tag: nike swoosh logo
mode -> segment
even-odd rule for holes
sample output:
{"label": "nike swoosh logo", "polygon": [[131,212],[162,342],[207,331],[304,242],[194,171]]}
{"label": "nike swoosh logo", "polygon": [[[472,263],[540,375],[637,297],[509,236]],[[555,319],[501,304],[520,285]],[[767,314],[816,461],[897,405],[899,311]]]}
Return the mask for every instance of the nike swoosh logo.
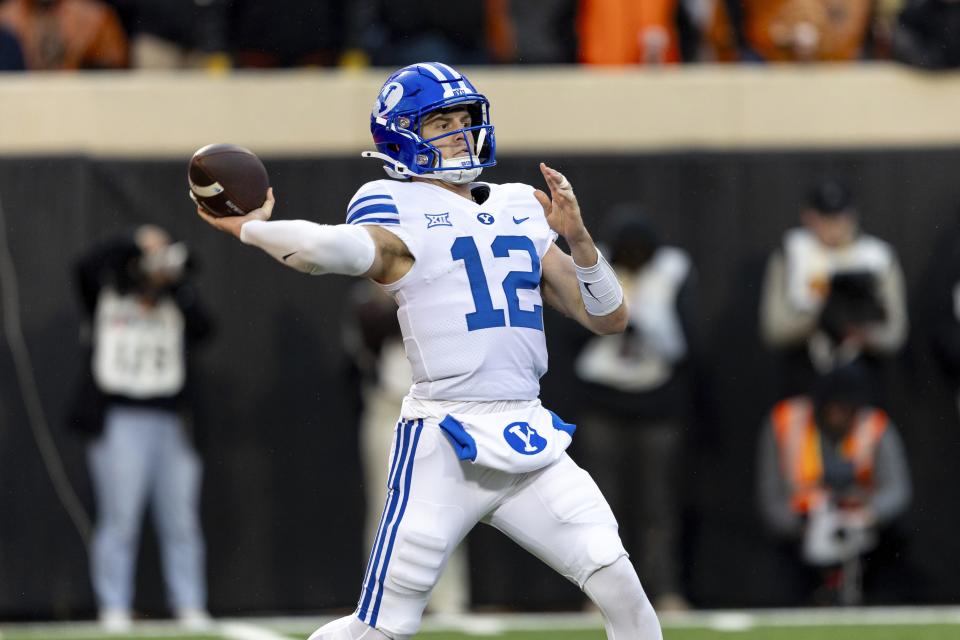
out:
{"label": "nike swoosh logo", "polygon": [[515,217],[512,218],[514,223],[519,224],[529,219],[529,217],[530,216],[519,219]]}
{"label": "nike swoosh logo", "polygon": [[599,301],[599,300],[596,296],[590,289],[590,285],[594,283],[584,283],[584,286],[587,291],[595,300]]}
{"label": "nike swoosh logo", "polygon": [[283,256],[282,257],[282,261],[286,262],[288,258],[299,252],[295,251],[293,252],[292,252]]}

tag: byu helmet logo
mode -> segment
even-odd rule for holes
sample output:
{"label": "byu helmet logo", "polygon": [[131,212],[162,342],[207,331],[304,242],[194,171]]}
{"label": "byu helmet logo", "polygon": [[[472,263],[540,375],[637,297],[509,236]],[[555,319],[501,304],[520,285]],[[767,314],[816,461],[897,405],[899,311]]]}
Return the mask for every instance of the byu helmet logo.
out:
{"label": "byu helmet logo", "polygon": [[548,442],[527,422],[515,422],[508,425],[504,430],[503,435],[508,444],[516,451],[524,455],[534,455],[544,450]]}
{"label": "byu helmet logo", "polygon": [[400,101],[403,97],[404,92],[403,85],[397,82],[389,82],[382,90],[376,101],[374,108],[374,112],[376,116],[383,117],[393,109]]}

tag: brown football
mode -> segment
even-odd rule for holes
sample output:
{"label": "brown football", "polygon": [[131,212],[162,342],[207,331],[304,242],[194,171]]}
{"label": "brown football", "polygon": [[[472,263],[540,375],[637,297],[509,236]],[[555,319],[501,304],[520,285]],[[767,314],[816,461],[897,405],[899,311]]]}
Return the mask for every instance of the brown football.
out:
{"label": "brown football", "polygon": [[256,155],[247,149],[233,144],[211,144],[201,148],[194,153],[188,166],[188,179],[190,190],[196,202],[212,215],[219,217],[243,215],[263,204],[270,183],[264,165]]}

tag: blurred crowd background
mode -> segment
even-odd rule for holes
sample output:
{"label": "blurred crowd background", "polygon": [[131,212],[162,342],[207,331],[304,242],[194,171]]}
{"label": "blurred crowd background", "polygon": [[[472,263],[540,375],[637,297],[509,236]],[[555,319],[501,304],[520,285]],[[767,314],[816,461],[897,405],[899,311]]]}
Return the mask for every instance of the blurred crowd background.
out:
{"label": "blurred crowd background", "polygon": [[410,4],[375,0],[279,0],[268,3],[255,0],[4,0],[0,5],[0,69],[240,68],[401,66],[411,60],[444,60],[451,64],[533,64],[662,65],[698,63],[895,60],[923,68],[948,68],[960,65],[960,49],[954,35],[960,22],[960,8],[954,0],[607,0],[488,0],[459,3],[455,7],[441,0],[421,0],[412,11]]}
{"label": "blurred crowd background", "polygon": [[[280,199],[276,214],[336,224],[356,187],[384,176],[376,162],[360,159],[370,103],[389,70],[417,61],[440,60],[465,70],[492,102],[500,163],[483,180],[539,184],[537,162],[553,161],[574,184],[588,224],[623,281],[633,314],[624,336],[590,337],[550,310],[544,312],[551,360],[543,385],[544,404],[580,426],[571,454],[595,476],[617,515],[627,548],[657,609],[956,602],[960,596],[960,517],[953,474],[960,451],[960,131],[960,0],[505,0],[386,2],[375,0],[1,0],[0,9],[0,94],[0,589],[0,617],[14,619],[94,617],[119,629],[134,617],[174,616],[201,628],[213,614],[338,611],[352,607],[380,506],[390,426],[409,381],[392,302],[374,287],[337,277],[303,278],[200,226],[185,195],[188,153],[205,143],[256,141]],[[581,593],[483,526],[452,561],[431,611],[581,609]]]}

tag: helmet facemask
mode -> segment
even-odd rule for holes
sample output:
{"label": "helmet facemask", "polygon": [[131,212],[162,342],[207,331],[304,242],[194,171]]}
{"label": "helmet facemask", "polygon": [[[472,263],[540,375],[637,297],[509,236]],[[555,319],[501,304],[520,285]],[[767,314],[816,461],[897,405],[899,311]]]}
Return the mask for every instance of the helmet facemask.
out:
{"label": "helmet facemask", "polygon": [[[445,112],[454,111],[466,107],[471,116],[471,126],[454,130],[426,139],[422,138],[422,125],[418,127],[418,135],[421,135],[421,145],[429,151],[428,165],[432,168],[423,172],[423,176],[455,184],[465,184],[475,180],[489,161],[491,152],[488,136],[491,135],[492,127],[484,124],[475,124],[485,122],[484,113],[486,105],[478,103],[466,103],[445,108],[438,111]],[[452,158],[444,158],[441,150],[436,143],[454,136],[462,136],[467,147],[465,153]],[[418,166],[423,166],[422,155],[418,153],[417,160]],[[420,121],[424,120],[431,114],[426,114]]]}

